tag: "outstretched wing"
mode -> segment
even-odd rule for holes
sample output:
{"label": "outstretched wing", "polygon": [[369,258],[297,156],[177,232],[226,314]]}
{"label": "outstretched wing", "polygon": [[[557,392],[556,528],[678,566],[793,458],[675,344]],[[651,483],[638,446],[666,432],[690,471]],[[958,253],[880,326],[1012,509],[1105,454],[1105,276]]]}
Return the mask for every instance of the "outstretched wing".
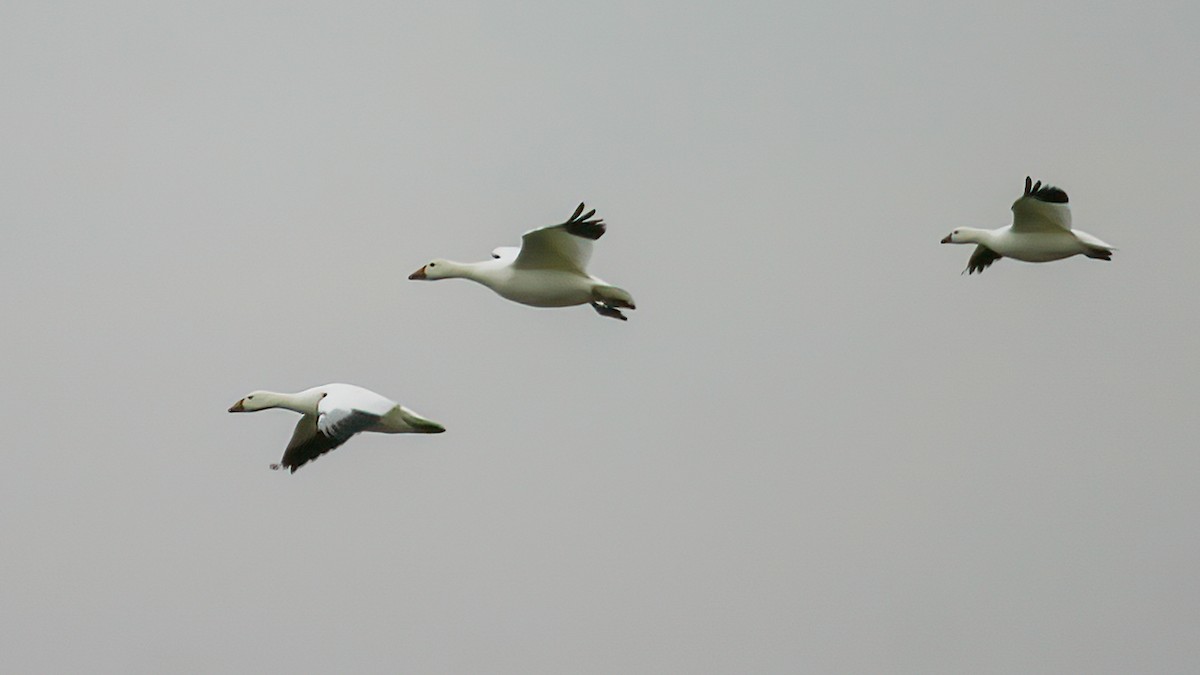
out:
{"label": "outstretched wing", "polygon": [[380,420],[380,416],[359,410],[349,409],[332,409],[327,411],[320,411],[318,416],[303,415],[297,424],[280,464],[293,473],[303,465],[340,446],[357,433],[367,429]]}
{"label": "outstretched wing", "polygon": [[1025,233],[1067,231],[1071,231],[1071,217],[1067,194],[1059,188],[1043,184],[1039,181],[1035,183],[1027,175],[1024,195],[1012,204],[1013,217],[1012,231]]}
{"label": "outstretched wing", "polygon": [[968,266],[964,271],[969,275],[977,272],[982,273],[982,271],[996,261],[1003,257],[984,245],[978,245],[968,262]]}
{"label": "outstretched wing", "polygon": [[585,205],[581,203],[570,218],[562,223],[528,231],[523,236],[520,251],[513,263],[515,267],[525,269],[554,269],[584,274],[592,252],[593,242],[601,237],[607,229],[602,219],[592,217],[595,213],[594,209],[584,213]]}

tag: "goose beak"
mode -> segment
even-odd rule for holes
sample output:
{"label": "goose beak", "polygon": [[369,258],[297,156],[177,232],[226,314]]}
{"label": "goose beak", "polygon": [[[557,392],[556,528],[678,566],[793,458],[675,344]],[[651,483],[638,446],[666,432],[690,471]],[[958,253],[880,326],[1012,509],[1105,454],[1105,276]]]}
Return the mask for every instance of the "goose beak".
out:
{"label": "goose beak", "polygon": [[229,408],[228,412],[234,413],[235,412],[245,412],[244,403],[244,399],[240,399]]}
{"label": "goose beak", "polygon": [[943,244],[952,243],[951,240],[952,235],[948,235],[940,241]]}
{"label": "goose beak", "polygon": [[408,278],[410,280],[422,280],[427,279],[426,270],[426,266],[421,266],[423,267],[411,274]]}

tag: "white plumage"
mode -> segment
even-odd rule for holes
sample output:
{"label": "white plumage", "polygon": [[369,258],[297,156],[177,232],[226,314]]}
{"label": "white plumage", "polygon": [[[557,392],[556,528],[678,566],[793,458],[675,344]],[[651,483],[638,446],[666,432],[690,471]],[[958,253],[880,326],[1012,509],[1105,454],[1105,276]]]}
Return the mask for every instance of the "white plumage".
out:
{"label": "white plumage", "polygon": [[383,433],[440,433],[446,430],[443,426],[423,417],[391,400],[372,391],[355,385],[334,383],[311,388],[294,394],[255,390],[230,407],[229,412],[249,412],[280,407],[302,414],[280,463],[271,468],[286,468],[294,473],[298,468],[343,444],[356,434],[365,431]]}
{"label": "white plumage", "polygon": [[1045,262],[1080,255],[1110,261],[1115,248],[1088,233],[1073,229],[1067,194],[1059,188],[1033,181],[1027,176],[1024,194],[1012,204],[1013,220],[1011,225],[993,230],[963,227],[955,230],[943,239],[942,243],[977,244],[965,270],[969,274],[980,272],[1002,257],[1008,257],[1028,262]]}
{"label": "white plumage", "polygon": [[465,278],[486,286],[504,298],[534,307],[559,307],[589,304],[602,315],[625,320],[621,309],[635,309],[634,301],[629,293],[589,274],[586,269],[596,240],[604,234],[606,227],[602,219],[591,219],[595,211],[583,212],[585,206],[581,203],[569,220],[559,224],[530,230],[523,235],[521,247],[500,247],[493,251],[491,260],[472,263],[463,263],[440,259],[431,261],[409,276],[409,280],[435,280],[447,278]]}

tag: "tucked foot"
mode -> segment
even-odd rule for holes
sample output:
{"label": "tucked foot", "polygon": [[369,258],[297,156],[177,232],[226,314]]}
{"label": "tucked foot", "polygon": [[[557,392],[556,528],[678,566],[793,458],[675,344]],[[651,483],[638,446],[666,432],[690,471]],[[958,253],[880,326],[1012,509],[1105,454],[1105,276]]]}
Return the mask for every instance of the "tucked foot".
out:
{"label": "tucked foot", "polygon": [[268,466],[272,470],[278,470],[281,468],[280,464],[274,463],[273,463]]}
{"label": "tucked foot", "polygon": [[633,299],[629,293],[617,287],[605,285],[597,285],[592,290],[592,302],[610,308],[634,310],[635,306]]}
{"label": "tucked foot", "polygon": [[591,305],[600,315],[621,320],[622,321],[627,321],[628,319],[618,308],[599,302],[592,302]]}

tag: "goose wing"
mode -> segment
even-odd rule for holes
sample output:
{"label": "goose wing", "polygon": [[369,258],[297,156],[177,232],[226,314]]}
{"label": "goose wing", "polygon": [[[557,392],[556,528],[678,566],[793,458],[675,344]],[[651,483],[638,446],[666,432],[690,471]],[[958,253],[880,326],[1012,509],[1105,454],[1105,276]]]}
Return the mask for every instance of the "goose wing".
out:
{"label": "goose wing", "polygon": [[978,245],[969,260],[967,268],[963,271],[969,274],[980,273],[996,261],[1003,257],[984,245]]}
{"label": "goose wing", "polygon": [[1032,181],[1031,177],[1026,177],[1025,194],[1013,203],[1012,210],[1014,215],[1012,228],[1014,232],[1032,233],[1039,232],[1058,232],[1071,230],[1071,217],[1067,194],[1060,188]]}
{"label": "goose wing", "polygon": [[514,267],[522,269],[552,269],[584,274],[593,249],[593,242],[601,237],[607,229],[602,219],[594,218],[595,210],[584,212],[585,205],[581,203],[570,218],[565,222],[528,231],[523,235],[521,248],[513,263]]}
{"label": "goose wing", "polygon": [[[303,415],[297,423],[279,466],[287,469],[293,473],[300,467],[339,446],[341,443],[320,433],[318,429],[316,416],[308,415]],[[272,468],[279,468],[273,464]]]}
{"label": "goose wing", "polygon": [[301,466],[342,445],[357,433],[370,429],[396,404],[372,392],[354,388],[326,395],[318,402],[318,415],[304,415],[297,424],[280,464],[294,473]]}

